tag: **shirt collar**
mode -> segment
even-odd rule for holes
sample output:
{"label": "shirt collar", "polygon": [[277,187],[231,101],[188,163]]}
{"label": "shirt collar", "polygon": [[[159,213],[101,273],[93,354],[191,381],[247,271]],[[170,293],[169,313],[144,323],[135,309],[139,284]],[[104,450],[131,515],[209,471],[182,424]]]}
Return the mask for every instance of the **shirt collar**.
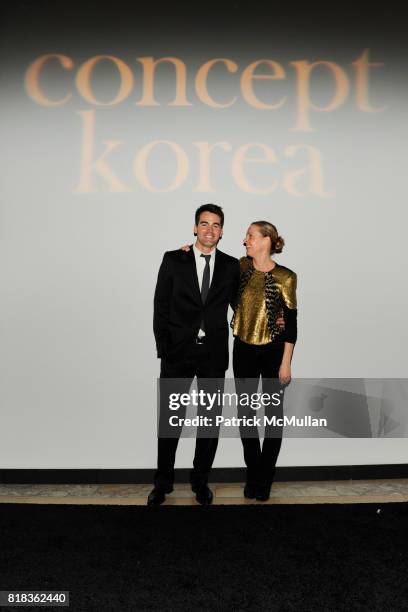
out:
{"label": "shirt collar", "polygon": [[205,254],[197,248],[195,244],[193,246],[194,253],[196,258],[198,258],[202,255],[210,255],[212,260],[214,259],[216,250],[216,246],[210,253]]}

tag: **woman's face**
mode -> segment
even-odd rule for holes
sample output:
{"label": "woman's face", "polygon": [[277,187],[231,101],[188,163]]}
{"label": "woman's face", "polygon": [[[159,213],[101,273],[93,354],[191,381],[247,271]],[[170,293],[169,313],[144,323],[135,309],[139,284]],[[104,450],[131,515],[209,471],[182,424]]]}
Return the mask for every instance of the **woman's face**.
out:
{"label": "woman's face", "polygon": [[269,236],[263,236],[258,226],[251,224],[248,229],[246,235],[244,239],[244,245],[246,248],[247,255],[254,257],[265,254],[268,255],[270,254],[270,250],[271,242]]}

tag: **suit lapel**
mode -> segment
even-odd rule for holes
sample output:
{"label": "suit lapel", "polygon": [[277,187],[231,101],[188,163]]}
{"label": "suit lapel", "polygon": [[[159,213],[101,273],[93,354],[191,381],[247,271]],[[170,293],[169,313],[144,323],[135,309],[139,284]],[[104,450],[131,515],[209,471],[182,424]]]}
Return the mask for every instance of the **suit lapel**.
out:
{"label": "suit lapel", "polygon": [[197,270],[194,251],[193,249],[193,245],[190,245],[190,249],[187,253],[187,257],[189,268],[189,273],[188,277],[193,291],[193,295],[198,302],[201,303],[201,296],[198,279]]}
{"label": "suit lapel", "polygon": [[215,291],[219,285],[222,279],[222,269],[221,254],[217,249],[215,252],[215,257],[213,274],[206,302],[207,303],[210,301]]}

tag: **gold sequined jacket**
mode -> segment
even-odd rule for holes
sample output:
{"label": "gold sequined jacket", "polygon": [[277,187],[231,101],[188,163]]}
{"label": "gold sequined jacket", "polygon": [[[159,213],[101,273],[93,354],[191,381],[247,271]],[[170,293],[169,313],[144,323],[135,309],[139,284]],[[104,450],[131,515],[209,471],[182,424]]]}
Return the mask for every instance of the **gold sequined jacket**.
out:
{"label": "gold sequined jacket", "polygon": [[[252,258],[247,256],[240,259],[240,285],[231,326],[233,330],[233,334],[245,342],[259,345],[274,341],[285,341],[295,344],[297,337],[297,302],[296,297],[297,275],[291,270],[278,264],[269,272],[260,272],[254,268]],[[285,323],[284,331],[276,324],[276,318],[283,316]]]}

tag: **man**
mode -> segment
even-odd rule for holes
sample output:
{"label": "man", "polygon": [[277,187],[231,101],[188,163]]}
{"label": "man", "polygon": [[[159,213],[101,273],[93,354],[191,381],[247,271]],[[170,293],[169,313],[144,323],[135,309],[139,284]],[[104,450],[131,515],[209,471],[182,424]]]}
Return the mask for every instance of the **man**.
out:
{"label": "man", "polygon": [[[223,234],[224,215],[221,207],[213,204],[205,204],[197,209],[195,216],[194,234],[197,240],[188,252],[181,250],[166,252],[159,271],[154,300],[154,320],[153,324],[158,356],[161,360],[160,379],[181,379],[187,393],[195,376],[199,388],[208,389],[217,379],[223,382],[228,364],[228,345],[229,329],[227,317],[229,305],[233,306],[239,286],[239,263],[237,259],[218,250],[217,245]],[[218,443],[218,436],[208,437],[199,432],[197,436],[193,466],[190,477],[191,486],[200,504],[212,504],[213,495],[208,486],[208,475],[212,466]],[[173,491],[175,457],[181,428],[177,428],[173,437],[158,437],[158,460],[153,489],[148,498],[148,505],[157,505],[163,503],[166,493]]]}

